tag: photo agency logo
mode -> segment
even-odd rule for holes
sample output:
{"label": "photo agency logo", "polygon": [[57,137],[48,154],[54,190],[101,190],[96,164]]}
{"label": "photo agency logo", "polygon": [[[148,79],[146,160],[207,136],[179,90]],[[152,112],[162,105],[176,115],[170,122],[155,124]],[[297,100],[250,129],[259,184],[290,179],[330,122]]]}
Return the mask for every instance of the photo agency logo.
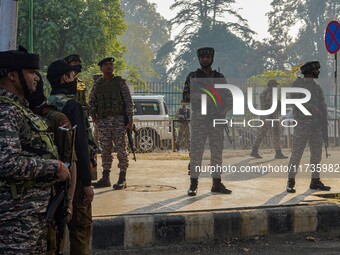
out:
{"label": "photo agency logo", "polygon": [[[216,113],[224,113],[223,109],[228,103],[227,90],[231,94],[232,100],[232,116],[245,116],[245,106],[250,111],[248,112],[263,118],[249,119],[239,119],[236,121],[232,119],[226,119],[225,116],[220,116],[223,118],[213,118],[213,126],[229,124],[231,127],[236,125],[246,127],[262,127],[266,122],[270,122],[272,127],[277,123],[284,127],[295,127],[297,123],[296,119],[288,118],[283,119],[277,118],[271,118],[273,113],[280,109],[280,116],[287,116],[287,106],[294,106],[307,116],[312,115],[303,104],[307,103],[311,98],[311,94],[309,90],[303,88],[293,87],[272,87],[272,98],[271,107],[268,109],[256,109],[254,105],[254,95],[253,87],[247,87],[247,101],[245,101],[245,96],[242,90],[236,85],[226,83],[225,79],[217,79],[193,78],[191,81],[191,89],[193,96],[191,102],[193,111],[199,112],[203,116],[216,116]],[[299,94],[298,97],[291,98],[292,94]],[[279,88],[281,97],[278,101]]]}

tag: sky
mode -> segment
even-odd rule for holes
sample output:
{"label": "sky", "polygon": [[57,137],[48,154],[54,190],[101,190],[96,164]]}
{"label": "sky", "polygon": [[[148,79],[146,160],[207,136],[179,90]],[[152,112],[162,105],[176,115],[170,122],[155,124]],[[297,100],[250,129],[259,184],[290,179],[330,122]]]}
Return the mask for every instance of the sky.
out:
{"label": "sky", "polygon": [[[261,41],[269,36],[268,29],[268,20],[265,14],[271,10],[270,4],[272,0],[236,0],[236,3],[232,5],[235,9],[239,9],[239,13],[240,13],[242,17],[248,20],[248,24],[251,29],[257,33],[255,39],[261,40]],[[157,5],[157,11],[163,16],[167,19],[172,19],[175,15],[174,11],[172,11],[168,8],[174,3],[174,0],[148,0],[148,1]],[[176,34],[176,29],[172,32]],[[174,36],[172,33],[172,38]]]}

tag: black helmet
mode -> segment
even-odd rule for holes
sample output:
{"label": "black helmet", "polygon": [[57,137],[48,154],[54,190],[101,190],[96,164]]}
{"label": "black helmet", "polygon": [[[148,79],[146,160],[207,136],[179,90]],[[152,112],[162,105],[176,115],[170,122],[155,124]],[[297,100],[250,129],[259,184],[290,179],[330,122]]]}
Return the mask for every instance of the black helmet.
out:
{"label": "black helmet", "polygon": [[307,62],[302,66],[300,67],[301,73],[305,75],[306,74],[310,73],[314,70],[316,69],[320,69],[321,67],[319,61],[309,61],[311,62]]}

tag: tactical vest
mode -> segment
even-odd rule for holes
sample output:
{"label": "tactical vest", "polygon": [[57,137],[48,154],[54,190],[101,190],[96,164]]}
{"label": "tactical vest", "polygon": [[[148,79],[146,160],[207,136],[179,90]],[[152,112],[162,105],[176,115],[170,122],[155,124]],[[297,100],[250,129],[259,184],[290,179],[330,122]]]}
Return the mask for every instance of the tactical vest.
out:
{"label": "tactical vest", "polygon": [[123,99],[121,93],[120,82],[121,84],[122,79],[120,76],[116,76],[110,80],[104,80],[101,76],[96,82],[97,88],[96,86],[97,100],[97,114],[99,118],[104,118],[109,116],[122,115],[124,114]]}
{"label": "tactical vest", "polygon": [[62,112],[63,109],[66,104],[69,100],[73,99],[75,99],[64,94],[57,94],[55,95],[50,95],[48,98],[48,102],[55,107],[58,111]]}
{"label": "tactical vest", "polygon": [[26,126],[30,127],[31,132],[28,140],[25,144],[21,144],[22,150],[30,155],[37,155],[45,159],[58,159],[58,154],[56,146],[54,145],[53,134],[47,132],[48,128],[45,122],[39,117],[31,112],[27,111],[27,109],[14,101],[6,97],[0,96],[0,101],[5,101],[8,103],[13,105],[19,109],[23,113],[26,118],[24,120]]}

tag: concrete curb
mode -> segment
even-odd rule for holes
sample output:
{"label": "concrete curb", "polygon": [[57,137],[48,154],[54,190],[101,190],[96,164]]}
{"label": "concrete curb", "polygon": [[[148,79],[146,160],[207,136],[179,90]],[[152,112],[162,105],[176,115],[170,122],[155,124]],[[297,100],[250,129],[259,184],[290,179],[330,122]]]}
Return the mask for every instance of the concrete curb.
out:
{"label": "concrete curb", "polygon": [[340,205],[332,204],[324,204],[322,205],[313,205],[259,209],[224,211],[215,211],[182,213],[156,214],[152,215],[124,216],[94,220],[93,224],[92,243],[92,250],[111,248],[116,247],[135,248],[185,243],[196,243],[217,240],[222,241],[237,237],[247,237],[266,234],[297,233],[305,232],[326,231],[340,227]]}

